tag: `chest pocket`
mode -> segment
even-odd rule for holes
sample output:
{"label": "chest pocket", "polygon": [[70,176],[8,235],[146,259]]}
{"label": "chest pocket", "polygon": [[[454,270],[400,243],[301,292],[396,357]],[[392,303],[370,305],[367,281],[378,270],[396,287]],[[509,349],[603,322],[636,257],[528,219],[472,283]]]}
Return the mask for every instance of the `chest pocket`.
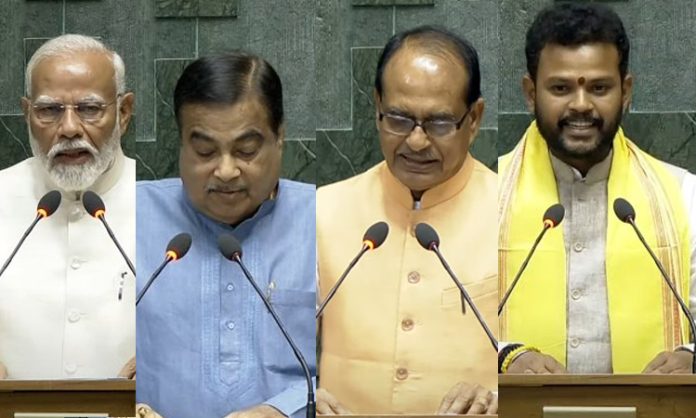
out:
{"label": "chest pocket", "polygon": [[[301,290],[276,288],[270,294],[270,302],[288,331],[290,336],[298,347],[311,369],[315,369],[316,359],[316,323],[315,319],[316,299],[316,292]],[[263,363],[271,373],[301,375],[301,369],[289,345],[284,338],[268,312],[264,312],[264,333],[262,342],[263,352]]]}
{"label": "chest pocket", "polygon": [[[465,283],[464,286],[472,300],[477,306],[478,310],[483,310],[482,305],[496,304],[498,297],[498,275],[494,274],[474,283]],[[457,286],[453,286],[443,290],[441,297],[441,307],[444,309],[462,309],[462,304],[465,303]],[[467,311],[470,309],[467,305]]]}

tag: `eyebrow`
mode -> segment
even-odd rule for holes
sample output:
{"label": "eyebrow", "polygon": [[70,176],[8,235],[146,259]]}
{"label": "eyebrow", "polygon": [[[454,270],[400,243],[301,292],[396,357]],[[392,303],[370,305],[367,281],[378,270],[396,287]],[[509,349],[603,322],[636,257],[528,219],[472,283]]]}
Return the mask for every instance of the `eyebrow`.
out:
{"label": "eyebrow", "polygon": [[[41,95],[36,98],[33,102],[39,104],[62,104],[63,102],[53,97],[45,95]],[[104,102],[105,100],[100,96],[96,94],[92,93],[85,96],[78,101],[78,103],[89,102]]]}
{"label": "eyebrow", "polygon": [[[561,82],[576,82],[578,78],[574,77],[570,77],[554,76],[546,80],[546,83]],[[586,83],[609,82],[615,82],[614,78],[610,76],[602,76],[594,78],[589,78],[585,77]]]}

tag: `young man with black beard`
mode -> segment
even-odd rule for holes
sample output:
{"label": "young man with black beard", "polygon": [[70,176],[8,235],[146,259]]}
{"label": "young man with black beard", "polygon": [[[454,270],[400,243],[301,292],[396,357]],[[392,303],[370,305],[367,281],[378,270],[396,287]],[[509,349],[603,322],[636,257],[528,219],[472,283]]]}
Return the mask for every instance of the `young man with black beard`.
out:
{"label": "young man with black beard", "polygon": [[619,196],[631,202],[637,214],[636,221],[681,294],[695,312],[694,251],[696,181],[691,173],[652,158],[627,138],[620,127],[621,117],[629,108],[634,80],[628,71],[629,42],[620,19],[610,8],[597,4],[556,4],[540,12],[526,34],[527,73],[523,80],[523,91],[535,118],[513,151],[499,159],[499,270],[500,289],[507,289],[539,232],[541,216],[551,204],[560,203],[566,208],[562,226],[547,233],[500,318],[501,340],[513,342],[499,345],[499,372],[514,373],[691,373],[692,359],[687,322],[656,268],[630,226],[624,224],[613,214],[612,205]]}

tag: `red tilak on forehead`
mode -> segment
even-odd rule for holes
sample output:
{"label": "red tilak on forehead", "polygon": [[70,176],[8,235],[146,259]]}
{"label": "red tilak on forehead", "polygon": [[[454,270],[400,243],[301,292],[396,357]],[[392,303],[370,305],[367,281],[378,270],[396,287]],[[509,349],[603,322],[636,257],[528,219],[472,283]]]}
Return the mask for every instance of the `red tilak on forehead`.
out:
{"label": "red tilak on forehead", "polygon": [[578,84],[581,86],[583,86],[585,84],[586,80],[584,77],[580,77],[578,80]]}

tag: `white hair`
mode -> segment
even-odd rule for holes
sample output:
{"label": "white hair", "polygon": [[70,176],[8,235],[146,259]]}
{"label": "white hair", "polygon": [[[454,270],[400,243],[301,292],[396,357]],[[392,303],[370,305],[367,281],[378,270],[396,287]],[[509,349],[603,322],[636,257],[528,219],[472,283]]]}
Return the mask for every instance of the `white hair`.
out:
{"label": "white hair", "polygon": [[34,69],[39,63],[45,59],[53,57],[63,57],[78,53],[89,52],[100,52],[110,56],[114,69],[114,76],[117,94],[122,96],[126,91],[125,68],[123,60],[116,52],[108,48],[101,42],[94,38],[82,35],[74,34],[67,34],[52,39],[43,44],[32,56],[27,65],[25,76],[27,97],[31,97],[32,89],[32,74]]}

